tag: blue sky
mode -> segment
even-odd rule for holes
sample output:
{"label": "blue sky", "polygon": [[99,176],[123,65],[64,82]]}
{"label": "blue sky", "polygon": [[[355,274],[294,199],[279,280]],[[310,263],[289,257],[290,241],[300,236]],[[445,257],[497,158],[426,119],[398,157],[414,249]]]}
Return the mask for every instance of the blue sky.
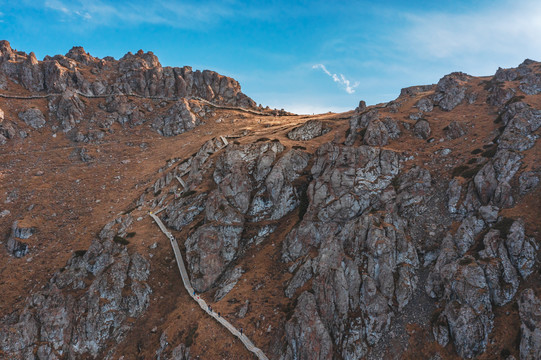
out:
{"label": "blue sky", "polygon": [[129,51],[153,51],[164,66],[191,66],[195,69],[210,69],[235,78],[240,82],[244,92],[259,103],[300,113],[343,111],[355,108],[360,99],[372,104],[395,99],[402,87],[433,83],[451,71],[462,71],[475,75],[492,75],[498,67],[514,67],[527,58],[541,60],[541,2],[536,0],[494,1],[457,0],[421,1],[253,1],[161,1],[136,0],[124,1],[80,0],[0,0],[0,39],[8,39],[14,48],[27,52],[34,51],[39,59],[47,55],[64,54],[74,45],[81,45],[94,56],[119,58]]}

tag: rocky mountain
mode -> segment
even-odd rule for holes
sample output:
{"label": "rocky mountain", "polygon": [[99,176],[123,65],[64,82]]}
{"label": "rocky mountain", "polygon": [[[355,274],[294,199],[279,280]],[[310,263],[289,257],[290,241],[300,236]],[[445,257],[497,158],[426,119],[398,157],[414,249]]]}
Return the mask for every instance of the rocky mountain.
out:
{"label": "rocky mountain", "polygon": [[437,84],[403,89],[396,100],[340,114],[298,116],[256,108],[234,80],[208,71],[192,72],[190,68],[162,68],[153,53],[128,54],[119,60],[93,58],[80,47],[41,62],[2,43],[0,48],[2,200],[0,224],[5,230],[4,250],[0,255],[1,288],[6,296],[0,308],[0,356],[16,359],[65,359],[86,358],[133,359],[252,358],[242,343],[200,309],[183,288],[169,242],[147,214],[156,211],[179,243],[194,290],[235,327],[241,328],[269,359],[537,359],[541,351],[540,191],[541,63],[529,60],[512,69],[498,69],[494,76],[476,77],[457,72],[443,77]]}

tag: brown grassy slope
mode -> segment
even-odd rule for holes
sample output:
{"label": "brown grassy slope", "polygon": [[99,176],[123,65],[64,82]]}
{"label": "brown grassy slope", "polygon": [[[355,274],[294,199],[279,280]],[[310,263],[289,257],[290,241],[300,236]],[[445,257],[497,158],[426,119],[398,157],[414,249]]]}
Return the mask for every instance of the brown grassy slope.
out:
{"label": "brown grassy slope", "polygon": [[[54,138],[49,128],[31,132],[27,139],[14,141],[0,149],[0,191],[2,207],[11,211],[11,216],[0,219],[0,227],[6,237],[12,221],[18,219],[24,225],[37,227],[38,233],[28,240],[31,254],[22,259],[15,259],[0,250],[0,316],[24,306],[23,300],[34,290],[44,285],[55,271],[62,267],[75,250],[86,249],[97,232],[117,214],[132,208],[134,200],[161,175],[156,172],[171,158],[186,158],[198,150],[205,141],[216,136],[235,134],[247,129],[248,135],[237,140],[241,143],[250,143],[262,138],[277,139],[288,147],[303,146],[312,154],[319,145],[329,141],[343,142],[350,114],[322,115],[299,117],[260,117],[228,111],[217,111],[216,116],[191,132],[171,138],[162,138],[145,125],[130,130],[114,125],[115,134],[108,134],[101,145],[73,144],[61,134]],[[151,253],[151,285],[153,289],[151,305],[143,317],[134,320],[134,330],[116,350],[118,356],[152,358],[159,345],[159,337],[165,331],[172,346],[192,340],[191,355],[204,359],[252,358],[239,342],[205,315],[183,290],[172,253],[165,238],[142,210],[131,214],[144,219],[133,225],[134,236],[128,246],[137,247],[144,254]],[[281,241],[292,226],[297,222],[298,214],[294,211],[280,222],[280,228],[266,241],[249,249],[236,263],[247,270],[236,287],[222,300],[213,306],[237,326],[242,327],[255,344],[268,352],[272,343],[283,336],[282,329],[292,302],[284,296],[283,289],[291,275],[286,271],[287,265],[280,262]],[[430,143],[415,137],[401,125],[402,136],[385,147],[414,155],[415,159],[404,164],[405,168],[416,164],[427,168],[436,176],[448,177],[453,168],[473,160],[472,168],[487,160],[480,155],[471,152],[490,143],[497,134],[501,124],[495,124],[495,108],[485,104],[486,94],[480,79],[473,79],[473,86],[480,94],[473,105],[462,104],[449,113],[436,108],[425,116],[431,125],[434,141]],[[506,348],[516,355],[517,316],[515,307],[497,309],[496,329],[492,336],[495,344],[490,346],[483,358],[497,356]],[[538,215],[541,211],[538,191],[519,202],[513,209],[505,210],[506,216],[524,217],[528,224],[528,233],[538,237],[541,225]],[[306,142],[297,142],[287,139],[286,133],[300,123],[313,118],[326,119],[333,130],[322,137]],[[453,358],[453,348],[442,349],[426,340],[430,338],[430,329],[417,329],[411,324],[410,329],[410,347],[403,357],[412,358],[421,353],[429,355],[438,350],[442,356]],[[381,117],[389,116],[401,123],[415,124],[408,117],[418,99],[429,93],[421,93],[411,98],[405,98],[397,114],[381,108]],[[16,113],[29,106],[36,106],[46,112],[46,101],[1,100],[0,105],[10,119],[17,119]],[[444,128],[452,121],[457,121],[469,130],[464,137],[454,140],[444,140]],[[525,168],[533,168],[541,157],[538,145],[525,153]],[[88,164],[69,157],[75,147],[85,147],[93,158]],[[236,314],[246,298],[250,300],[250,310],[244,319],[237,318]],[[452,153],[444,158],[433,153],[444,148],[452,148]],[[7,195],[17,189],[18,199],[6,204]],[[528,102],[540,109],[539,97],[526,97]],[[90,110],[96,107],[100,100],[87,100],[87,106]],[[187,233],[175,233],[181,244]],[[158,249],[151,251],[147,246],[158,241]],[[149,145],[145,150],[138,146],[143,142]],[[202,295],[208,300],[212,299],[211,293]]]}

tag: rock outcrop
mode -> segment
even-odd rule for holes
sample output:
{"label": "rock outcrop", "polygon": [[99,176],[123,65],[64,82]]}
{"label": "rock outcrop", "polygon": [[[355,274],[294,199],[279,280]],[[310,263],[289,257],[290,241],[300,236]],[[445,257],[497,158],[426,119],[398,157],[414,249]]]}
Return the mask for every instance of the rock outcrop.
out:
{"label": "rock outcrop", "polygon": [[[76,251],[64,268],[57,272],[43,290],[37,292],[27,299],[25,308],[19,313],[13,313],[2,320],[0,327],[0,348],[10,359],[27,359],[37,352],[39,359],[54,359],[63,357],[74,358],[85,356],[95,358],[104,351],[108,342],[119,343],[131,327],[126,319],[140,316],[149,305],[151,289],[147,282],[150,270],[148,261],[138,253],[128,253],[126,246],[118,244],[115,240],[124,233],[131,220],[129,217],[108,224],[87,251]],[[79,291],[82,295],[76,296]]]}
{"label": "rock outcrop", "polygon": [[[242,237],[246,223],[257,223],[263,221],[277,221],[299,206],[301,197],[300,186],[295,183],[308,164],[309,155],[299,150],[291,150],[283,154],[285,147],[279,142],[267,142],[250,145],[230,145],[219,155],[214,166],[207,158],[219,149],[215,147],[215,143],[211,141],[204,145],[195,156],[180,165],[185,168],[188,187],[193,187],[203,179],[204,175],[213,178],[212,190],[207,193],[193,194],[180,198],[166,208],[166,223],[179,230],[195,221],[202,222],[186,241],[188,267],[193,277],[192,284],[199,293],[205,291],[215,284],[232,262],[254,238],[246,239]],[[263,237],[270,232],[269,227],[262,227],[260,233]]]}
{"label": "rock outcrop", "polygon": [[[49,113],[44,115],[38,108],[21,109],[18,117],[32,129],[39,129],[49,124],[54,130],[58,127],[64,132],[79,132],[79,128],[93,128],[92,123],[97,122],[100,129],[110,129],[113,123],[117,122],[123,126],[138,126],[148,121],[157,132],[164,136],[172,136],[191,130],[212,112],[203,101],[208,101],[218,105],[248,108],[256,108],[255,102],[241,92],[240,86],[237,81],[212,71],[193,71],[191,67],[176,68],[162,67],[156,56],[151,52],[140,51],[135,54],[129,53],[119,60],[108,57],[104,59],[95,58],[87,53],[80,47],[74,47],[64,56],[45,57],[42,61],[38,61],[33,53],[28,54],[12,49],[7,40],[0,43],[0,73],[5,79],[4,89],[9,90],[15,86],[21,86],[30,92],[49,94]],[[13,126],[8,122],[0,121],[0,146],[15,136]],[[105,102],[98,105],[103,112],[92,112],[80,98],[102,98]],[[167,106],[166,110],[155,114],[152,99],[166,101],[157,105],[160,109]],[[94,135],[90,133],[81,135],[88,141],[94,141]],[[27,96],[18,92],[15,96]]]}
{"label": "rock outcrop", "polygon": [[326,128],[323,123],[319,120],[309,120],[302,125],[290,131],[287,135],[289,139],[294,140],[299,140],[306,141],[322,135],[328,132],[330,129]]}
{"label": "rock outcrop", "polygon": [[457,72],[444,76],[437,84],[435,93],[433,97],[434,102],[437,103],[440,108],[445,111],[451,111],[465,99],[468,88],[466,84],[471,77],[464,73]]}
{"label": "rock outcrop", "polygon": [[[64,56],[45,57],[43,61],[38,61],[33,53],[27,54],[12,49],[9,43],[5,40],[0,43],[0,70],[6,75],[7,79],[31,91],[45,91],[51,93],[77,91],[90,96],[109,94],[134,94],[147,97],[179,98],[193,96],[220,104],[247,107],[255,107],[255,102],[242,93],[239,84],[233,79],[218,74],[212,71],[194,71],[188,66],[181,68],[162,67],[157,57],[151,52],[146,53],[141,50],[135,54],[129,53],[117,61],[111,58],[99,59],[87,54],[82,47],[74,47]],[[113,77],[105,76],[104,71],[117,75]],[[94,76],[88,77],[86,70],[90,70]]]}
{"label": "rock outcrop", "polygon": [[532,289],[527,289],[522,292],[518,301],[521,324],[520,358],[522,360],[535,360],[541,353],[541,300],[537,297]]}

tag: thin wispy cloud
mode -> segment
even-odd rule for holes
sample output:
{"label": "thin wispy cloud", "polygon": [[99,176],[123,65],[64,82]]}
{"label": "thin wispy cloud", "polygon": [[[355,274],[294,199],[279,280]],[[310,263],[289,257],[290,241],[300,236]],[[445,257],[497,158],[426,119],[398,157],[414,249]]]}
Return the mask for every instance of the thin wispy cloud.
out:
{"label": "thin wispy cloud", "polygon": [[420,15],[409,14],[405,16],[409,26],[402,33],[400,40],[405,46],[406,51],[411,51],[427,56],[441,59],[458,58],[462,61],[471,59],[482,60],[497,56],[500,60],[502,56],[514,56],[518,53],[522,54],[526,51],[533,56],[541,55],[541,2],[534,0],[523,0],[521,1],[507,1],[501,4],[473,12],[456,14],[450,13],[427,13]]}
{"label": "thin wispy cloud", "polygon": [[333,79],[333,81],[343,86],[345,90],[348,94],[351,94],[355,93],[355,88],[359,86],[359,82],[350,83],[352,82],[346,78],[343,74],[338,74],[332,73],[322,64],[317,64],[312,66],[313,69],[320,69],[326,74]]}
{"label": "thin wispy cloud", "polygon": [[254,18],[262,18],[269,15],[267,10],[242,4],[234,0],[220,2],[215,0],[200,2],[192,1],[159,1],[151,2],[138,0],[122,3],[107,3],[100,0],[88,1],[77,0],[73,1],[61,0],[47,0],[43,5],[46,9],[55,11],[66,21],[77,21],[84,20],[87,25],[103,25],[108,26],[131,25],[163,25],[175,28],[202,28],[216,25],[220,20],[229,19]]}

